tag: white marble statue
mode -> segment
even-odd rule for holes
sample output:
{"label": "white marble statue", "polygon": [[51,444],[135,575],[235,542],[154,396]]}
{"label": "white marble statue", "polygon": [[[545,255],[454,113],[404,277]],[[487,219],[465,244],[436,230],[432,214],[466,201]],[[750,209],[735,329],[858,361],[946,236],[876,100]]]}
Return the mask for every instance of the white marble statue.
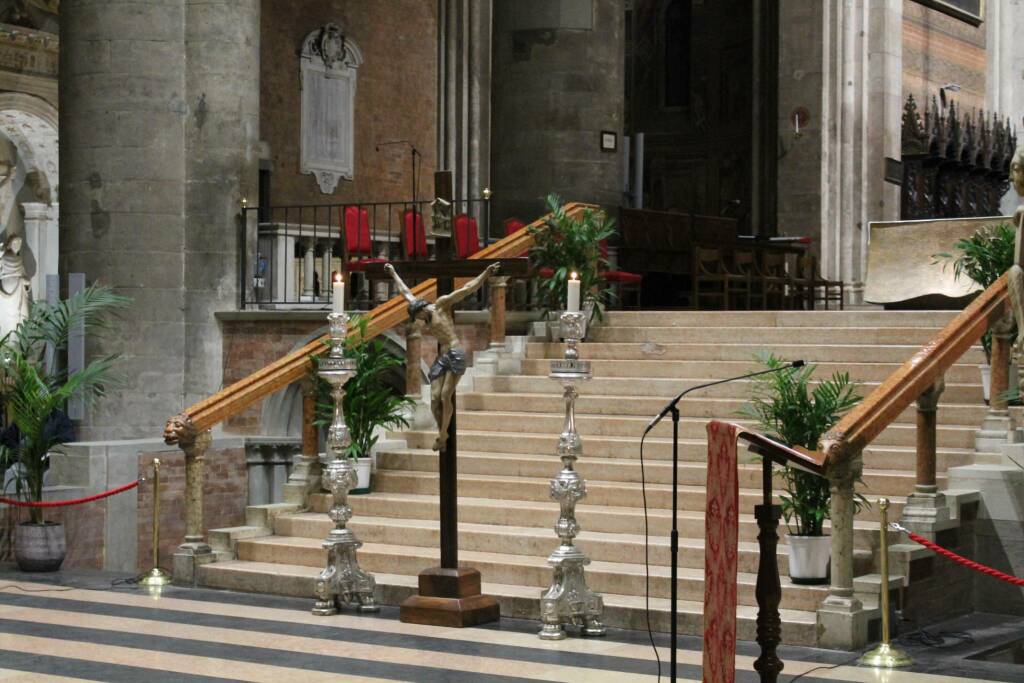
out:
{"label": "white marble statue", "polygon": [[17,328],[18,324],[28,316],[31,299],[31,284],[24,265],[21,251],[23,243],[22,236],[15,235],[5,239],[2,244],[3,252],[0,258],[0,338]]}

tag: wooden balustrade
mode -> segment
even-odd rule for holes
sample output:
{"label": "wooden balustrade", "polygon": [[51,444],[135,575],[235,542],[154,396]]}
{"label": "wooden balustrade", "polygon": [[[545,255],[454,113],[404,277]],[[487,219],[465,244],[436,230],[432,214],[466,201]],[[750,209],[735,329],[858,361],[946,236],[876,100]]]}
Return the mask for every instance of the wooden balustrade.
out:
{"label": "wooden balustrade", "polygon": [[[304,377],[309,369],[309,358],[325,352],[325,336],[292,352],[169,419],[164,434],[165,443],[181,446],[186,454],[186,475],[188,495],[186,544],[192,556],[210,551],[203,543],[203,520],[201,495],[203,476],[203,456],[213,427],[273,393]],[[372,338],[406,321],[408,304],[402,296],[396,296],[368,313],[367,337]],[[475,259],[513,258],[528,252],[535,241],[529,229],[524,229],[493,243],[468,258]],[[412,288],[413,295],[432,302],[437,296],[436,279],[429,279]],[[571,203],[565,206],[566,214],[575,217],[587,209],[597,209],[593,204]],[[543,216],[527,227],[540,228],[545,224],[548,216]],[[191,580],[192,569],[180,573],[176,564],[175,574]],[[460,287],[467,279],[456,279],[455,286]]]}
{"label": "wooden balustrade", "polygon": [[[928,497],[936,498],[935,452],[936,406],[945,372],[976,343],[986,331],[1005,320],[1009,301],[1008,276],[1004,275],[977,297],[940,332],[938,336],[907,361],[840,421],[823,439],[821,447],[832,491],[831,581],[830,592],[822,607],[823,611],[854,612],[860,607],[853,594],[853,539],[854,487],[862,468],[861,452],[912,403],[918,402],[918,454],[916,492]],[[998,354],[994,334],[992,398],[996,396],[997,375],[1001,376],[1001,394],[1006,390],[1006,370],[996,364],[1006,365],[1008,360],[1008,338],[1000,342]],[[1005,413],[1005,400],[1000,397],[1003,401],[1002,411],[993,400],[990,413]]]}

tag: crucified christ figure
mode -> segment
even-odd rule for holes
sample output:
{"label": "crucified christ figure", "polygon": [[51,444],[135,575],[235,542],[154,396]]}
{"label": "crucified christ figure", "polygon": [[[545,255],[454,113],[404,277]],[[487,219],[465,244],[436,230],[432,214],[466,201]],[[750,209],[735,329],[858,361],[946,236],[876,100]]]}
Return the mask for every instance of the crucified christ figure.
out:
{"label": "crucified christ figure", "polygon": [[385,269],[394,280],[400,292],[409,303],[408,312],[410,320],[424,324],[432,335],[437,339],[439,346],[438,356],[430,369],[428,377],[431,388],[431,409],[438,427],[438,436],[432,449],[439,451],[445,448],[448,435],[448,427],[454,411],[454,396],[457,385],[467,366],[467,356],[456,334],[453,313],[454,306],[480,288],[500,267],[500,263],[492,263],[478,276],[456,291],[440,297],[433,303],[417,298],[398,275],[391,263],[385,265]]}

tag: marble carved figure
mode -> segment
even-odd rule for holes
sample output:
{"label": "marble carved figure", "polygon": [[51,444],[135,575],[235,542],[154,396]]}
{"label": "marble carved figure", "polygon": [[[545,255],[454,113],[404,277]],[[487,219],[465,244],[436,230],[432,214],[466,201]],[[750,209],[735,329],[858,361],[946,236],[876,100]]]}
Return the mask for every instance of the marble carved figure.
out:
{"label": "marble carved figure", "polygon": [[454,396],[457,385],[467,366],[467,356],[456,334],[453,312],[453,307],[477,290],[498,271],[500,264],[492,263],[484,272],[456,291],[438,298],[434,304],[417,298],[401,279],[391,264],[386,264],[385,269],[395,281],[399,290],[408,302],[409,317],[412,321],[424,324],[439,343],[439,355],[431,367],[428,376],[431,387],[431,409],[438,426],[438,437],[433,447],[440,452],[446,445],[449,424],[454,410]]}
{"label": "marble carved figure", "polygon": [[[1013,221],[1017,234],[1017,245],[1015,251],[1015,258],[1018,262],[1011,267],[1008,273],[1008,289],[1011,306],[1012,317],[1008,318],[1009,324],[1016,318],[1017,326],[1017,335],[1012,352],[1019,365],[1024,359],[1024,271],[1020,264],[1024,249],[1024,189],[1024,145],[1018,148],[1011,164],[1010,179],[1016,192],[1021,198],[1021,202],[1015,212]],[[1020,377],[1018,389],[1024,391],[1024,377]]]}
{"label": "marble carved figure", "polygon": [[2,242],[2,257],[0,257],[0,337],[14,331],[20,322],[28,317],[31,298],[31,282],[26,272],[21,251],[23,242],[22,237],[15,235]]}

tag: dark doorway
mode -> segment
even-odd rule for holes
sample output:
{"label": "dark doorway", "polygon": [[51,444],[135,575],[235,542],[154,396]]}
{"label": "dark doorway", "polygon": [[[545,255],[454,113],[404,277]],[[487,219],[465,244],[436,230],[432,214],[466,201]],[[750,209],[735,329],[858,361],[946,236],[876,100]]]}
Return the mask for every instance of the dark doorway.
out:
{"label": "dark doorway", "polygon": [[749,0],[635,0],[627,18],[627,132],[645,134],[644,208],[712,216],[725,216],[737,219],[741,235],[751,232],[753,141],[752,101],[754,58],[754,11]]}

